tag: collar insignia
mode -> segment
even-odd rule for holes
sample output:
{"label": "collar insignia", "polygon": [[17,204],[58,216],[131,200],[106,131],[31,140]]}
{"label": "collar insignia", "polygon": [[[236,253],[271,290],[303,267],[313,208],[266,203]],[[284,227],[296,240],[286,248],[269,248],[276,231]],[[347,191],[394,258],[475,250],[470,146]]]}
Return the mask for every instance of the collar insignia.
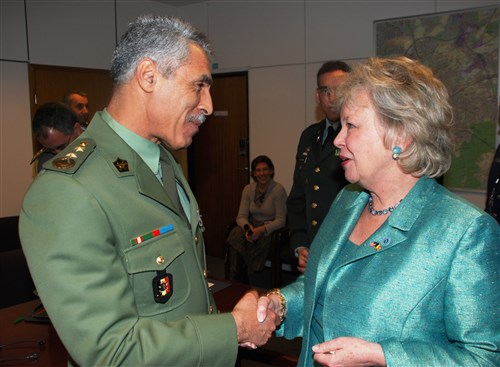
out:
{"label": "collar insignia", "polygon": [[113,163],[116,168],[119,172],[127,172],[129,171],[128,162],[125,160],[121,159],[117,157],[117,158]]}

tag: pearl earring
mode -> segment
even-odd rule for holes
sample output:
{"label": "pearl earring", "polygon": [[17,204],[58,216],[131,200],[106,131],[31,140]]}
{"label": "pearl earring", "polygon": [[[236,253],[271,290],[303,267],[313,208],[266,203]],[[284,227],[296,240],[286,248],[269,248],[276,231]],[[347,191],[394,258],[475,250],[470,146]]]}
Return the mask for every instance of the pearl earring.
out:
{"label": "pearl earring", "polygon": [[393,152],[392,157],[395,160],[399,160],[400,155],[402,152],[402,148],[398,146],[394,146],[396,147],[393,147],[392,152]]}

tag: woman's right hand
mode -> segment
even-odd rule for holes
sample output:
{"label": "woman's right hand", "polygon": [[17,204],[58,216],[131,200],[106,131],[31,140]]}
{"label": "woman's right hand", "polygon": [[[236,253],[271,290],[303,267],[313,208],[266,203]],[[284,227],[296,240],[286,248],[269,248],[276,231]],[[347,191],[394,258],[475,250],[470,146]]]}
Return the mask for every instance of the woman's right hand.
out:
{"label": "woman's right hand", "polygon": [[[281,310],[281,300],[276,294],[271,294],[266,296],[261,296],[258,301],[257,310],[257,318],[261,323],[266,319],[268,310],[272,310],[274,314],[278,314]],[[276,325],[278,326],[281,322],[279,317],[276,317]]]}

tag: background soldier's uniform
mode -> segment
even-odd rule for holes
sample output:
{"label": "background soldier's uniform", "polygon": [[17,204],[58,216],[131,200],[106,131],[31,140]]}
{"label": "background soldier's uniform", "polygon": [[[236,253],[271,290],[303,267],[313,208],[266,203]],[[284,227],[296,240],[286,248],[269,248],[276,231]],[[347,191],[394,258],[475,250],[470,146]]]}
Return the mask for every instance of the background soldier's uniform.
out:
{"label": "background soldier's uniform", "polygon": [[[293,185],[287,201],[288,223],[290,230],[291,249],[294,250],[299,246],[309,247],[332,203],[338,192],[347,184],[339,157],[335,155],[335,148],[332,143],[322,146],[323,134],[326,124],[325,119],[306,128],[302,133],[298,144],[294,174]],[[340,130],[340,125],[334,134],[333,140]]]}

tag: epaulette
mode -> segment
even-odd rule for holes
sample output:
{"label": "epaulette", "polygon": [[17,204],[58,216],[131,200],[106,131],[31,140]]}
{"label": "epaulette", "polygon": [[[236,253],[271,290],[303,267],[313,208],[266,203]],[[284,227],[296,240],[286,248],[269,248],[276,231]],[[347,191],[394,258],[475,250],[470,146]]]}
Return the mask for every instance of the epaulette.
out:
{"label": "epaulette", "polygon": [[85,138],[77,139],[71,143],[51,160],[47,162],[42,167],[47,170],[63,172],[68,174],[72,174],[76,172],[91,153],[94,151],[96,144],[93,139]]}
{"label": "epaulette", "polygon": [[43,147],[35,153],[30,162],[30,165],[34,163],[40,155],[41,155],[48,149],[45,147]]}

